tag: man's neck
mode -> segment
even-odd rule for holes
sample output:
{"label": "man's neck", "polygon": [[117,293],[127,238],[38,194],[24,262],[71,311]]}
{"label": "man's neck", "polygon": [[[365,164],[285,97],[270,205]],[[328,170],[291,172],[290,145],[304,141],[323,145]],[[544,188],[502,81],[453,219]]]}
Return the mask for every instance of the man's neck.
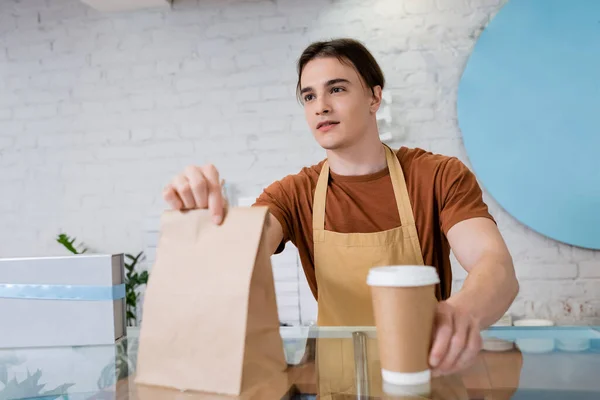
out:
{"label": "man's neck", "polygon": [[378,172],[386,168],[387,166],[385,147],[379,139],[379,137],[375,137],[375,140],[366,140],[347,148],[326,151],[330,169],[334,174],[345,176],[355,176],[366,175]]}

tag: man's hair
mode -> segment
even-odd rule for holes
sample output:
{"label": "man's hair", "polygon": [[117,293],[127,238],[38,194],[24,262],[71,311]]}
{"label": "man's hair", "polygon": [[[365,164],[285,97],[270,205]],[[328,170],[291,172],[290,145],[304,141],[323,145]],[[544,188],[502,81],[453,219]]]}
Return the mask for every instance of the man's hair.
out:
{"label": "man's hair", "polygon": [[298,100],[302,103],[300,81],[303,70],[307,63],[316,58],[335,57],[341,62],[346,64],[355,68],[366,84],[374,94],[373,88],[378,85],[384,88],[385,80],[383,72],[374,57],[364,45],[357,40],[346,38],[333,39],[335,40],[314,42],[305,49],[297,62],[298,80],[296,89]]}

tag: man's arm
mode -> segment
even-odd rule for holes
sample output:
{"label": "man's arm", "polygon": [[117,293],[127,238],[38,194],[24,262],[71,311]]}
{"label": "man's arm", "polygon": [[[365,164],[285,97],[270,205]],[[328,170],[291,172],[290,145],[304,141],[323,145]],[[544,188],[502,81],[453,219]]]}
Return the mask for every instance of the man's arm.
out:
{"label": "man's arm", "polygon": [[479,322],[481,329],[485,329],[500,319],[511,305],[518,293],[519,287],[511,257],[504,241],[494,222],[486,218],[472,218],[458,223],[448,230],[447,237],[453,252],[458,262],[468,273],[462,289],[448,300],[449,304],[474,317]]}
{"label": "man's arm", "polygon": [[436,325],[430,358],[430,362],[436,375],[450,374],[465,368],[473,362],[482,346],[480,330],[488,327],[502,317],[517,295],[519,288],[510,254],[494,222],[487,218],[473,218],[456,223],[446,234],[455,256],[468,275],[461,291],[444,302],[439,303],[436,318]]}
{"label": "man's arm", "polygon": [[278,248],[280,244],[283,239],[283,229],[281,223],[273,215],[269,213],[269,217],[266,230],[266,243],[271,255],[274,254]]}

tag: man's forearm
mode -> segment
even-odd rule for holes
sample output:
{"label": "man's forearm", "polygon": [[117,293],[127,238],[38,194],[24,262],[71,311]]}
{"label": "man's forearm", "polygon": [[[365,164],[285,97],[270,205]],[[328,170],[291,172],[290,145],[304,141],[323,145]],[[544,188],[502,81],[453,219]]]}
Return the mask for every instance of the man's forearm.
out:
{"label": "man's forearm", "polygon": [[515,276],[512,261],[509,257],[490,255],[482,258],[469,274],[461,290],[455,295],[448,299],[448,303],[462,311],[470,314],[479,321],[481,329],[485,329],[496,322],[503,316],[514,300],[519,290],[518,282]]}

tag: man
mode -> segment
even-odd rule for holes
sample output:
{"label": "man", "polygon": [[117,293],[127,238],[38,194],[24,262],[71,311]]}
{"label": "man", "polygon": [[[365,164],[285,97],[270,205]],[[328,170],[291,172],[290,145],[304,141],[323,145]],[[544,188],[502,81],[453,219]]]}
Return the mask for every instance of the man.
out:
{"label": "man", "polygon": [[[394,153],[380,141],[376,119],[384,86],[384,76],[375,59],[363,45],[351,39],[340,39],[332,41],[312,43],[303,53],[298,62],[298,95],[304,108],[306,120],[318,144],[326,150],[328,159],[268,186],[257,200],[255,205],[268,206],[271,213],[266,236],[270,250],[274,253],[281,251],[288,240],[297,246],[308,282],[318,303],[319,325],[374,325],[368,288],[364,279],[369,268],[375,265],[406,264],[429,265],[436,267],[441,279],[436,295],[439,301],[430,360],[434,375],[454,373],[470,365],[481,348],[482,343],[480,331],[494,323],[505,313],[517,294],[518,288],[511,257],[494,221],[482,199],[482,193],[473,174],[458,159],[403,147]],[[218,172],[212,164],[200,167],[190,166],[164,189],[164,199],[175,209],[210,208],[218,225],[224,217],[224,204]],[[450,249],[468,274],[462,290],[450,298],[451,282]]]}

